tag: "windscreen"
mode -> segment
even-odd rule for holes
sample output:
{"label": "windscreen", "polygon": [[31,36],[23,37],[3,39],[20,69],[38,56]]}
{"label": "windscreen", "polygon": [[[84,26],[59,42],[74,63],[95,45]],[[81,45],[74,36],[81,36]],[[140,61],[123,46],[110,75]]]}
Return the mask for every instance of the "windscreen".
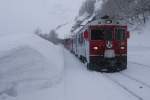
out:
{"label": "windscreen", "polygon": [[92,30],[91,31],[91,40],[112,40],[113,38],[113,33],[112,35],[113,31],[112,29],[94,29]]}
{"label": "windscreen", "polygon": [[120,28],[116,29],[115,30],[115,39],[118,40],[125,40],[125,29],[120,29],[122,28],[118,29]]}

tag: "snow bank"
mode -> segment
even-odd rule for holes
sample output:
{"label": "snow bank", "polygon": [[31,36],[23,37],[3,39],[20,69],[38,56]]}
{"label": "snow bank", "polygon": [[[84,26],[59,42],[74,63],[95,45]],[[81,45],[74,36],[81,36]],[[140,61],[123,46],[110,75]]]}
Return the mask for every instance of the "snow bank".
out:
{"label": "snow bank", "polygon": [[0,79],[1,77],[0,86],[0,100],[6,97],[7,96],[11,96],[15,97],[15,96],[28,93],[46,88],[49,88],[54,86],[61,82],[61,80],[63,73],[63,65],[64,65],[62,49],[60,46],[56,46],[51,43],[46,41],[35,35],[20,35],[16,34],[18,35],[8,36],[3,36],[0,42],[1,47],[0,52]]}
{"label": "snow bank", "polygon": [[135,30],[131,32],[131,36],[129,40],[129,61],[131,61],[138,62],[143,64],[150,65],[149,58],[150,60],[150,51],[149,53],[150,49],[150,38],[149,40],[150,34],[150,30],[149,32],[150,26],[150,21],[148,21],[146,25],[142,26],[143,27],[139,30]]}

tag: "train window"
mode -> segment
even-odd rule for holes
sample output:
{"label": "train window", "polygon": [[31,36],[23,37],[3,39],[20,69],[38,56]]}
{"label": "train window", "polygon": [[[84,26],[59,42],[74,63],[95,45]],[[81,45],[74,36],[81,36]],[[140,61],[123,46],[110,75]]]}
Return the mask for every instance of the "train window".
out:
{"label": "train window", "polygon": [[115,32],[115,36],[116,40],[125,40],[125,29],[116,29]]}
{"label": "train window", "polygon": [[91,40],[104,40],[104,30],[91,30]]}
{"label": "train window", "polygon": [[112,29],[105,29],[104,33],[105,35],[104,36],[105,40],[112,40],[113,38],[113,34],[111,33],[113,33]]}
{"label": "train window", "polygon": [[78,40],[79,43],[82,44],[83,44],[84,40],[83,42],[83,36],[84,35],[80,34]]}
{"label": "train window", "polygon": [[112,40],[113,38],[113,34],[111,33],[113,33],[112,29],[100,29],[102,30],[98,29],[100,30],[92,30],[91,33],[91,40]]}

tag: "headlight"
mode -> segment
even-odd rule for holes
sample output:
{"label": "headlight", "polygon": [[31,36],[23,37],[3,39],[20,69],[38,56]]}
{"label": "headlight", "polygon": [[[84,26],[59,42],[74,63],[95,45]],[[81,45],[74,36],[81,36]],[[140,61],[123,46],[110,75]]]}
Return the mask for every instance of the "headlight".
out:
{"label": "headlight", "polygon": [[96,46],[92,48],[95,50],[97,50],[100,49]]}
{"label": "headlight", "polygon": [[121,46],[120,49],[124,50],[126,48],[123,46]]}

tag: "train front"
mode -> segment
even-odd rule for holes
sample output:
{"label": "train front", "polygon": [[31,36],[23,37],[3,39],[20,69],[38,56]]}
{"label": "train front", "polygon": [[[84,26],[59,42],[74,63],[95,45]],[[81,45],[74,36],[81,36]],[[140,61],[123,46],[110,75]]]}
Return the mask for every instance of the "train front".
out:
{"label": "train front", "polygon": [[127,40],[129,36],[129,32],[127,30],[127,26],[123,25],[111,24],[113,25],[91,25],[89,29],[90,37],[89,42],[89,46],[90,58],[89,56],[90,63],[88,64],[88,68],[100,71],[110,72],[119,71],[123,70],[127,68]]}

